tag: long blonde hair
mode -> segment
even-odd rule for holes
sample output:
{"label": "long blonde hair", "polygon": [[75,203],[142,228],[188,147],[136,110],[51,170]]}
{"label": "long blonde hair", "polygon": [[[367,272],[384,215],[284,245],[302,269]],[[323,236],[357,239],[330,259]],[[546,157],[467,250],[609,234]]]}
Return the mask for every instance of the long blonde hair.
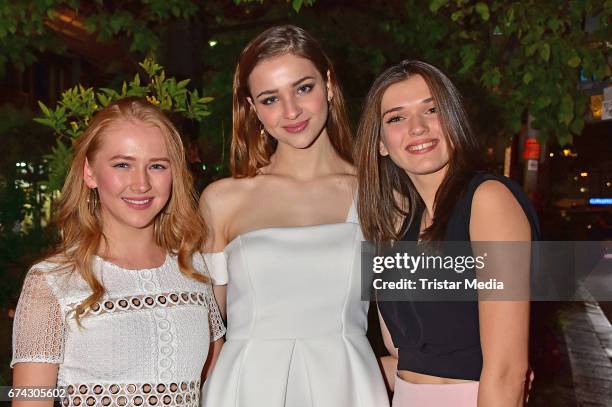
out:
{"label": "long blonde hair", "polygon": [[235,72],[233,84],[233,127],[230,154],[230,167],[233,177],[238,178],[255,176],[258,169],[268,164],[276,146],[274,141],[260,136],[261,125],[255,113],[246,99],[251,96],[248,84],[248,78],[257,64],[264,60],[286,54],[292,54],[310,60],[324,79],[329,75],[330,85],[334,96],[329,103],[329,114],[326,126],[331,144],[342,159],[349,163],[353,164],[352,149],[352,137],[343,96],[333,65],[321,46],[309,33],[299,27],[290,25],[272,27],[258,35],[243,49]]}
{"label": "long blonde hair", "polygon": [[169,200],[164,208],[154,219],[154,236],[156,243],[166,251],[177,255],[180,269],[183,274],[198,281],[208,283],[209,279],[194,269],[192,262],[192,255],[199,251],[206,237],[207,226],[199,213],[191,174],[188,170],[181,138],[177,130],[170,121],[159,109],[142,98],[128,97],[112,103],[107,107],[94,115],[87,128],[76,142],[74,157],[62,190],[58,214],[56,221],[60,232],[60,243],[51,256],[61,269],[76,273],[88,284],[92,292],[75,310],[75,316],[78,322],[81,315],[104,295],[105,288],[93,273],[93,259],[103,238],[102,221],[99,205],[95,206],[91,205],[91,201],[96,199],[95,192],[84,183],[83,170],[87,158],[90,162],[100,147],[103,135],[111,126],[119,121],[130,121],[158,127],[164,137],[171,164],[173,182]]}

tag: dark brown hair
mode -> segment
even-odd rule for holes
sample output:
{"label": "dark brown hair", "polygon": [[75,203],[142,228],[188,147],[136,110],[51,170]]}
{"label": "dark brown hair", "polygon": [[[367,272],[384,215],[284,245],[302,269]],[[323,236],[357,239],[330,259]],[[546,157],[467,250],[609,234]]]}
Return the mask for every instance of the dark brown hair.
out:
{"label": "dark brown hair", "polygon": [[380,242],[400,239],[415,217],[415,213],[423,207],[423,202],[407,174],[391,160],[390,156],[383,157],[378,152],[382,134],[381,100],[385,92],[391,85],[406,80],[413,75],[418,75],[423,78],[432,94],[435,105],[438,109],[442,129],[450,150],[448,168],[446,175],[436,193],[434,204],[435,211],[432,225],[424,231],[423,239],[431,241],[443,241],[446,228],[455,203],[462,194],[474,171],[480,168],[478,144],[474,136],[459,92],[447,76],[437,68],[424,62],[412,60],[405,60],[384,71],[374,82],[366,98],[358,129],[355,150],[355,160],[358,169],[359,191],[357,209],[365,239]]}
{"label": "dark brown hair", "polygon": [[352,138],[343,96],[332,64],[319,43],[303,29],[290,25],[272,27],[260,34],[249,43],[241,53],[234,77],[233,90],[233,126],[230,153],[230,167],[233,177],[251,177],[256,175],[258,169],[268,164],[269,160],[275,149],[275,143],[269,138],[260,138],[260,125],[256,115],[246,99],[251,96],[247,81],[254,68],[260,61],[289,53],[310,60],[325,81],[328,73],[333,96],[329,104],[329,114],[326,125],[331,144],[339,155],[348,162],[352,164]]}

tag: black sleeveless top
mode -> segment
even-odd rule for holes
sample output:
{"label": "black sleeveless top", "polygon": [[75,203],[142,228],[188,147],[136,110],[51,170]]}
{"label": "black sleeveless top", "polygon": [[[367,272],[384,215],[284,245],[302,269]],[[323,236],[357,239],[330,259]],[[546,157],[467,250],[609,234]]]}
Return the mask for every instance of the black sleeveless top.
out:
{"label": "black sleeveless top", "polygon": [[[378,307],[399,353],[398,370],[405,370],[428,375],[448,378],[479,381],[482,368],[482,354],[480,340],[478,302],[452,302],[378,301]],[[470,241],[469,228],[473,195],[478,186],[486,180],[496,180],[503,183],[512,193],[522,207],[532,228],[532,240],[538,240],[539,231],[536,214],[527,197],[519,186],[508,178],[486,173],[476,173],[472,178],[463,195],[455,205],[445,233],[445,241]],[[414,222],[401,240],[412,241],[418,240],[422,210],[415,217],[418,221]]]}

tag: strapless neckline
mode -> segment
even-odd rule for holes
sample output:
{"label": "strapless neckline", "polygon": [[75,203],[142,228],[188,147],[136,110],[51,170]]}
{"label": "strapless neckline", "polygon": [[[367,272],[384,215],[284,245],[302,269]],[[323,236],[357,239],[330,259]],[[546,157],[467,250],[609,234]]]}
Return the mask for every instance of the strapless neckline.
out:
{"label": "strapless neckline", "polygon": [[327,227],[338,227],[344,225],[359,225],[355,223],[350,221],[341,222],[324,224],[319,224],[296,226],[286,226],[266,227],[255,229],[245,232],[241,233],[237,235],[230,241],[226,245],[222,252],[226,253],[233,244],[243,238],[254,234],[267,232],[274,231],[304,230],[309,230]]}

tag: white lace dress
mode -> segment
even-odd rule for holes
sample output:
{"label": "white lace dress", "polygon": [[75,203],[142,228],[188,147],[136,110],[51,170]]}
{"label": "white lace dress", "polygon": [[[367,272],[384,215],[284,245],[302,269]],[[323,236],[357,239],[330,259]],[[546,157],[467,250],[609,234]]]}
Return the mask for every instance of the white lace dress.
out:
{"label": "white lace dress", "polygon": [[[94,271],[106,290],[104,297],[90,308],[81,319],[82,328],[78,326],[73,316],[73,309],[90,294],[89,288],[77,274],[53,270],[57,267],[48,261],[37,264],[28,272],[16,312],[13,333],[13,358],[10,366],[20,362],[59,363],[58,386],[66,388],[68,397],[62,400],[63,406],[199,406],[201,372],[206,359],[210,341],[216,340],[223,336],[225,331],[210,285],[193,280],[180,272],[176,256],[168,255],[160,268],[135,270],[124,269],[96,257],[94,261]],[[194,255],[194,267],[207,276],[201,255]]]}

